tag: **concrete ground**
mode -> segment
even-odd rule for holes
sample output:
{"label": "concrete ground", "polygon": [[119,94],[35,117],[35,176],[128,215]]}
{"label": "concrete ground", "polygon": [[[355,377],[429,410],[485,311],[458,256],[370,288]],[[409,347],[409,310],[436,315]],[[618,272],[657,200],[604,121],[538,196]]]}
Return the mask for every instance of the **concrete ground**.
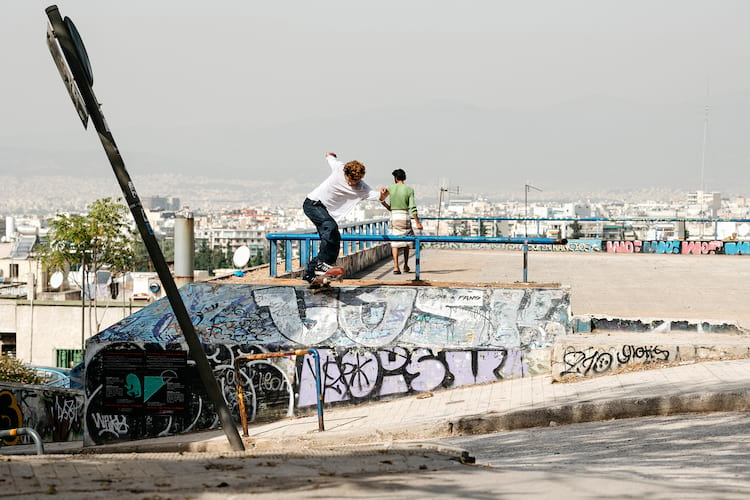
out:
{"label": "concrete ground", "polygon": [[[62,498],[118,496],[129,498],[241,498],[254,494],[270,497],[293,491],[295,497],[494,498],[500,481],[515,481],[513,490],[520,493],[534,483],[532,471],[525,481],[502,470],[473,468],[460,462],[471,461],[464,451],[416,442],[442,437],[475,435],[507,430],[653,415],[750,410],[750,360],[725,360],[618,373],[567,383],[552,383],[550,374],[435,392],[359,406],[325,409],[326,430],[319,433],[316,415],[250,425],[246,454],[231,453],[223,431],[214,431],[82,449],[80,443],[51,444],[46,451],[76,455],[19,456],[34,451],[33,445],[1,448],[5,497],[34,497],[53,493]],[[529,281],[570,285],[573,313],[626,318],[730,320],[750,328],[750,313],[743,303],[749,289],[750,258],[739,256],[709,256],[546,253],[529,254]],[[443,282],[512,283],[522,280],[522,253],[504,251],[427,249],[422,256],[422,279]],[[351,278],[389,282],[406,281],[414,275],[392,275],[390,260]],[[601,484],[611,488],[618,480],[611,478]],[[628,481],[619,481],[619,492],[629,487]],[[356,449],[356,445],[370,445],[370,450]]]}
{"label": "concrete ground", "polygon": [[[542,283],[559,283],[570,287],[573,314],[581,315],[588,314],[601,317],[658,319],[696,319],[723,322],[735,322],[744,328],[750,329],[750,309],[745,304],[746,297],[750,296],[750,256],[632,254],[559,252],[529,252],[528,265],[528,281]],[[485,249],[428,249],[421,252],[421,280],[468,283],[512,283],[523,280],[523,252]],[[377,266],[351,277],[355,279],[374,279],[389,282],[414,280],[414,274],[393,275],[392,260],[385,260]],[[410,267],[415,269],[413,250],[410,259]]]}
{"label": "concrete ground", "polygon": [[[540,493],[540,481],[546,481],[563,498],[601,498],[602,489],[627,490],[638,496],[651,495],[653,484],[644,483],[634,489],[629,479],[604,475],[595,480],[584,471],[572,477],[559,472],[556,477],[539,470],[515,471],[471,465],[472,457],[467,452],[426,439],[474,435],[533,427],[549,427],[582,422],[605,422],[615,419],[639,416],[750,410],[750,360],[730,360],[616,374],[571,383],[553,384],[547,375],[454,389],[355,407],[337,407],[325,411],[326,431],[318,432],[316,415],[250,426],[246,453],[232,452],[221,430],[81,449],[78,443],[58,444],[53,451],[69,455],[18,455],[33,452],[33,446],[2,447],[2,496],[12,498],[54,495],[58,498],[196,498],[275,498],[290,494],[297,498],[521,498]],[[717,498],[711,494],[695,492],[679,498]],[[653,498],[673,498],[668,489]],[[728,493],[720,498],[743,498]]]}

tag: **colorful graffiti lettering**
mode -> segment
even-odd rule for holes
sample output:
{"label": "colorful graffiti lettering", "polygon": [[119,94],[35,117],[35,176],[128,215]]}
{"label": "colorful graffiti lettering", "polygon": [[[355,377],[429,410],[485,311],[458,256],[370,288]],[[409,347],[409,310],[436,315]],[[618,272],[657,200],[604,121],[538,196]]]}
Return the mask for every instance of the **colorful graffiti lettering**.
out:
{"label": "colorful graffiti lettering", "polygon": [[664,241],[656,240],[652,241],[644,240],[627,240],[623,241],[607,241],[605,245],[606,252],[613,253],[644,253],[667,254],[698,255],[723,254],[731,255],[746,254],[750,254],[750,242],[726,242],[718,240],[704,241],[684,241],[676,240]]}
{"label": "colorful graffiti lettering", "polygon": [[[0,429],[13,429],[23,427],[23,415],[21,410],[13,393],[7,390],[2,390],[0,393]],[[19,441],[19,436],[2,438],[3,445],[16,445]]]}
{"label": "colorful graffiti lettering", "polygon": [[[514,376],[525,376],[526,372],[523,361],[523,351],[500,349],[487,350],[437,351],[425,348],[407,349],[400,346],[376,351],[348,350],[338,354],[329,348],[319,350],[322,362],[324,398],[326,404],[382,399],[383,397],[430,391],[438,389],[495,381]],[[317,401],[315,372],[312,355],[297,358],[298,386],[297,406],[301,408],[315,405]]]}

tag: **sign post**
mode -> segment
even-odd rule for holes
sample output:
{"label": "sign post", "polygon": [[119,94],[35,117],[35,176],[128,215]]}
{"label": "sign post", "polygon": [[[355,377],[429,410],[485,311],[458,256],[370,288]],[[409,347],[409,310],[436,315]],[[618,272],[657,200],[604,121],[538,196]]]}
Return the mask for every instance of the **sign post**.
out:
{"label": "sign post", "polygon": [[234,451],[244,451],[244,445],[223,397],[201,344],[155,236],[117,146],[101,111],[100,106],[93,91],[93,75],[87,53],[78,31],[70,18],[62,17],[56,5],[46,8],[49,25],[47,33],[47,41],[50,51],[85,129],[90,118],[96,130],[153,264],[164,288],[176,319],[188,344],[190,355],[194,361],[205,389],[218,414],[223,429]]}

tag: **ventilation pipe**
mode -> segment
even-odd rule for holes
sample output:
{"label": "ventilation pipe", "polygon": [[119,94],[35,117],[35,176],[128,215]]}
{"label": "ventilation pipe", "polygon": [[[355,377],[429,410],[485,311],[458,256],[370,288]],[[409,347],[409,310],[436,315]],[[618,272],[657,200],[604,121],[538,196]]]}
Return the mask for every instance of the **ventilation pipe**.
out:
{"label": "ventilation pipe", "polygon": [[175,281],[178,288],[187,283],[192,283],[194,280],[194,220],[192,212],[183,212],[175,215],[174,236],[175,247],[174,248],[174,271]]}

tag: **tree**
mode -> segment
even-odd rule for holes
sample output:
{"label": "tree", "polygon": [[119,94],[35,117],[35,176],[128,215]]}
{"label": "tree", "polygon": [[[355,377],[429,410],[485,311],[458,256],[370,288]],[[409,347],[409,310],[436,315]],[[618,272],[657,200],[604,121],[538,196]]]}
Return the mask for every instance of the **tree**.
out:
{"label": "tree", "polygon": [[14,357],[5,355],[0,355],[0,381],[12,382],[26,384],[40,384],[43,382],[42,378],[33,370],[24,365],[21,361]]}
{"label": "tree", "polygon": [[[93,202],[87,207],[88,213],[84,215],[73,215],[59,214],[51,221],[47,244],[41,248],[40,255],[41,259],[50,270],[61,270],[78,267],[81,271],[81,287],[84,294],[89,275],[105,268],[109,269],[113,276],[122,275],[133,268],[134,257],[133,240],[129,234],[128,209],[117,200],[107,197]],[[100,320],[96,317],[96,327],[98,332],[100,325]],[[93,298],[95,307],[98,299],[94,292]],[[90,330],[94,325],[90,320]]]}

